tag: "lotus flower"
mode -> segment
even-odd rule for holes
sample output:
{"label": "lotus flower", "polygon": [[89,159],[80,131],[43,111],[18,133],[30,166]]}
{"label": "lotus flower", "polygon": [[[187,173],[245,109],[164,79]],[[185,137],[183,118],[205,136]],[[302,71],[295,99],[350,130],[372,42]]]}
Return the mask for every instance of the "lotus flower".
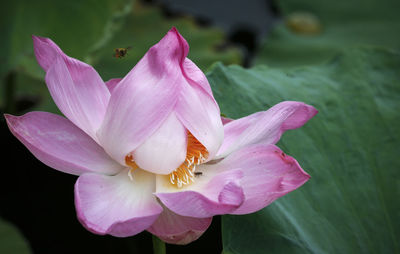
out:
{"label": "lotus flower", "polygon": [[309,179],[309,175],[303,171],[295,159],[286,155],[275,145],[284,131],[300,127],[318,112],[313,107],[300,102],[283,102],[264,112],[259,112],[237,120],[221,119],[220,112],[206,77],[187,56],[189,45],[176,29],[172,28],[161,41],[152,47],[129,73],[122,79],[114,79],[104,83],[99,75],[91,66],[65,55],[57,45],[49,39],[33,36],[34,50],[39,64],[46,72],[45,78],[50,94],[65,117],[45,112],[31,112],[21,116],[6,115],[8,125],[12,133],[43,163],[57,170],[79,176],[75,186],[75,203],[78,219],[91,232],[102,235],[107,234],[119,237],[131,236],[146,230],[169,243],[186,244],[198,238],[209,226],[214,215],[227,214],[246,214],[260,210],[278,198],[299,187]]}

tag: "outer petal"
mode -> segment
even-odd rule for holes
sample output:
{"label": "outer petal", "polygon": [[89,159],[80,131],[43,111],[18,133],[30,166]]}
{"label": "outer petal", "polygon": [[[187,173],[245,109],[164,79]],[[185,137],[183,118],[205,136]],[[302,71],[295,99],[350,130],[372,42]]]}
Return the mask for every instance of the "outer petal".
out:
{"label": "outer petal", "polygon": [[121,165],[109,157],[102,148],[85,133],[68,120],[58,115],[45,112],[31,112],[19,117],[10,115],[5,115],[9,127],[12,133],[41,161],[45,164],[60,171],[72,174],[78,175],[83,173],[92,172],[108,174],[114,174],[118,172],[122,169]]}
{"label": "outer petal", "polygon": [[[188,84],[182,87],[182,95],[177,103],[176,110],[178,117],[184,124],[187,129],[206,147],[209,153],[209,159],[213,158],[222,143],[223,137],[223,131],[222,122],[220,118],[220,109],[214,98],[209,84],[207,79],[201,70],[190,60],[186,58],[182,64],[182,71]],[[180,36],[181,40],[185,41],[184,38]]]}
{"label": "outer petal", "polygon": [[106,82],[106,85],[109,90],[109,91],[111,94],[122,79],[120,78],[113,78],[115,79],[111,79]]}
{"label": "outer petal", "polygon": [[46,72],[47,72],[49,68],[53,65],[55,60],[56,60],[58,55],[65,55],[63,52],[51,39],[32,35],[33,42],[34,46],[34,52],[37,60],[39,64],[44,70]]}
{"label": "outer petal", "polygon": [[110,94],[107,88],[98,73],[90,66],[82,62],[65,55],[56,44],[49,39],[33,36],[34,47],[36,56],[39,63],[46,72],[46,81],[49,90],[54,100],[61,112],[75,124],[96,140],[95,132],[99,127],[104,117]]}
{"label": "outer petal", "polygon": [[124,163],[124,159],[126,155],[134,150],[156,131],[172,112],[177,100],[183,80],[180,65],[181,59],[185,57],[187,53],[187,44],[182,44],[178,38],[176,29],[171,29],[163,39],[159,43],[152,47],[140,61],[118,85],[116,89],[113,91],[103,124],[98,133],[100,142],[110,155],[121,163]]}
{"label": "outer petal", "polygon": [[175,113],[171,113],[167,119],[155,133],[151,136],[141,145],[135,150],[133,156],[137,165],[145,170],[158,174],[169,174],[181,165],[184,161],[186,157],[187,143],[187,133],[181,122],[176,118]]}
{"label": "outer petal", "polygon": [[239,181],[244,191],[245,200],[238,209],[229,213],[234,214],[245,214],[257,211],[268,205],[278,198],[298,188],[306,182],[310,176],[304,172],[295,159],[283,153],[279,148],[274,145],[257,144],[242,149],[230,155],[220,162],[215,165],[218,171],[228,171],[234,168],[240,168],[243,173],[243,178]]}
{"label": "outer petal", "polygon": [[154,175],[150,174],[138,169],[133,172],[133,180],[131,181],[126,170],[115,176],[107,176],[95,174],[85,174],[80,176],[75,186],[75,202],[78,218],[83,225],[90,231],[97,234],[108,234],[120,237],[132,236],[146,229],[152,225],[162,211],[162,207],[157,202],[152,193],[155,189],[155,182]]}
{"label": "outer petal", "polygon": [[274,144],[278,142],[283,132],[287,130],[301,127],[318,112],[314,107],[301,102],[285,101],[274,106],[268,110],[263,112],[259,112],[237,120],[235,120],[224,125],[224,132],[225,134],[223,143],[218,153],[216,158],[221,158],[241,148],[251,144],[263,143],[266,144]]}
{"label": "outer petal", "polygon": [[173,244],[179,244],[184,245],[196,240],[201,236],[210,225],[213,217],[207,218],[196,218],[181,216],[175,213],[174,213],[164,206],[164,210],[153,225],[146,230],[157,236],[165,242]]}
{"label": "outer petal", "polygon": [[180,215],[185,216],[201,218],[205,218],[220,214],[225,214],[233,211],[239,207],[244,200],[244,196],[243,191],[240,185],[240,180],[243,175],[242,170],[232,170],[224,172],[220,172],[213,170],[214,166],[199,166],[196,172],[202,172],[202,176],[196,177],[196,182],[178,189],[169,182],[169,177],[165,176],[157,176],[157,190],[156,195],[164,205],[174,212]]}

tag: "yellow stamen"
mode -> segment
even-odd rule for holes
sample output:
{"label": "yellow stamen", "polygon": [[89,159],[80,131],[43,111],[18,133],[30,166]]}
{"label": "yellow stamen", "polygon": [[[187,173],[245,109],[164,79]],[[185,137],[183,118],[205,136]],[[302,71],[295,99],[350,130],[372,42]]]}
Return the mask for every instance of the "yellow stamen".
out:
{"label": "yellow stamen", "polygon": [[186,159],[176,170],[169,174],[171,183],[179,188],[190,183],[195,181],[194,178],[194,173],[196,169],[196,166],[204,162],[207,158],[209,154],[206,148],[188,131],[188,137],[187,152]]}
{"label": "yellow stamen", "polygon": [[128,175],[131,181],[133,181],[133,177],[132,173],[138,168],[140,167],[134,162],[133,157],[132,155],[129,155],[125,157],[125,161],[126,165],[128,165],[130,168],[128,172]]}

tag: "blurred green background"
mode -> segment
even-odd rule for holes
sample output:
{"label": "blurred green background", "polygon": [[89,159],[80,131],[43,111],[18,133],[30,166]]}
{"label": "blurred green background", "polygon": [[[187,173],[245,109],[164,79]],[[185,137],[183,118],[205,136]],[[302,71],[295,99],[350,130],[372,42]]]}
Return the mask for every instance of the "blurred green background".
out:
{"label": "blurred green background", "polygon": [[[400,2],[395,0],[352,0],[346,1],[308,0],[197,1],[165,0],[153,1],[103,0],[79,1],[41,0],[37,1],[17,0],[0,3],[0,26],[2,37],[0,41],[0,111],[19,115],[29,111],[38,110],[59,113],[47,90],[44,75],[33,54],[32,34],[51,38],[68,55],[93,65],[105,81],[112,78],[123,77],[152,46],[174,25],[190,44],[189,57],[206,73],[222,112],[229,117],[238,118],[257,111],[264,110],[283,100],[299,100],[315,106],[320,113],[301,129],[287,132],[278,144],[287,153],[295,157],[312,178],[304,186],[282,198],[257,213],[241,216],[216,216],[210,229],[197,241],[186,246],[167,245],[167,253],[327,253],[400,253],[400,161],[398,157],[400,140]],[[11,135],[3,118],[0,131],[3,146],[7,148],[4,158],[1,190],[0,253],[152,253],[151,236],[147,232],[125,239],[94,235],[86,231],[76,219],[73,203],[73,185],[76,177],[56,172],[40,163]],[[121,59],[113,57],[114,48],[130,47],[127,56]]]}

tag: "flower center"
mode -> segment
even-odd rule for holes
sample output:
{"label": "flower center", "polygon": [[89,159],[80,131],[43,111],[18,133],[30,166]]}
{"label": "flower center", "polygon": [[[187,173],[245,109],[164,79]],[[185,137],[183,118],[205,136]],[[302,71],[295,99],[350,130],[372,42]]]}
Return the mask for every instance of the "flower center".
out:
{"label": "flower center", "polygon": [[190,183],[195,181],[194,178],[195,174],[196,166],[204,162],[207,158],[209,154],[206,148],[188,131],[188,136],[187,153],[185,161],[179,166],[176,170],[169,174],[171,184],[175,185],[180,188],[184,185],[190,184]]}
{"label": "flower center", "polygon": [[[203,163],[208,158],[209,154],[206,148],[189,132],[188,133],[187,153],[185,161],[175,170],[169,174],[171,184],[176,186],[180,188],[184,185],[190,184],[190,183],[195,181],[193,177],[203,174],[200,172],[195,172],[196,166]],[[129,178],[133,180],[132,172],[133,172],[140,167],[135,163],[132,153],[125,157],[125,161],[126,165],[130,167],[128,174]]]}

